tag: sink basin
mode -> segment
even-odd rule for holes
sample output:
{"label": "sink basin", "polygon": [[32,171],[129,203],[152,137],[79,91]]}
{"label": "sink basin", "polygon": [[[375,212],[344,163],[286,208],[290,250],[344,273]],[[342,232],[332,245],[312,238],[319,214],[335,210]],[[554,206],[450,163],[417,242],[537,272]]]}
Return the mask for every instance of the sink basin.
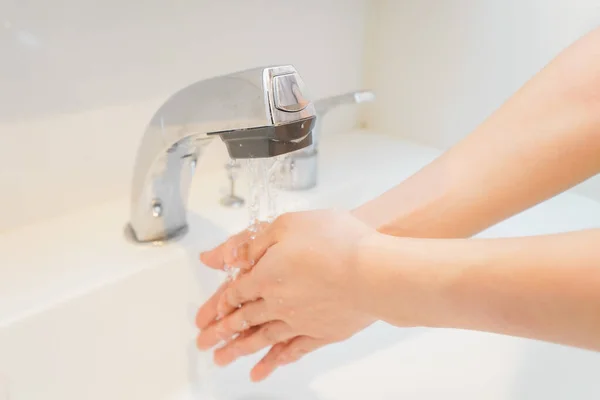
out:
{"label": "sink basin", "polygon": [[[0,400],[2,385],[8,387],[10,400],[141,399],[273,400],[424,399],[534,399],[600,399],[600,354],[573,348],[493,334],[456,330],[398,329],[379,322],[345,342],[331,345],[275,372],[271,378],[259,384],[250,383],[249,370],[262,354],[245,358],[222,370],[212,364],[210,354],[198,352],[194,346],[196,330],[193,324],[196,308],[209,297],[225,275],[202,266],[196,256],[247,225],[247,211],[226,209],[217,205],[225,172],[214,170],[209,173],[198,173],[190,199],[190,233],[181,240],[161,247],[132,245],[121,235],[127,216],[127,201],[123,199],[1,236],[0,245],[4,265],[0,269]],[[332,207],[351,208],[386,190],[430,161],[438,152],[393,139],[365,134],[347,135],[344,150],[322,141],[323,168],[319,187],[309,192],[280,192],[280,200],[294,209]],[[600,223],[600,204],[568,192],[483,232],[480,236],[510,236],[536,234],[594,227]],[[368,144],[374,153],[363,154]]]}

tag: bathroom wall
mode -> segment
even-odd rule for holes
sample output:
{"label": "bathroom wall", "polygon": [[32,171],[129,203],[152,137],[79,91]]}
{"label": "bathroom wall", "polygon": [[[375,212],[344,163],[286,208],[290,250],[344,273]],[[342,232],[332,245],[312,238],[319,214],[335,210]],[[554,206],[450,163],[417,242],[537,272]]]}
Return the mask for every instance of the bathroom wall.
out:
{"label": "bathroom wall", "polygon": [[[137,144],[149,119],[164,100],[179,89],[201,79],[241,69],[268,64],[294,64],[302,75],[314,98],[361,88],[367,0],[305,0],[301,1],[259,0],[218,1],[200,0],[95,1],[91,0],[22,1],[0,0],[0,188],[0,231],[127,194]],[[352,128],[356,123],[357,110],[350,107],[334,112],[326,121],[324,129],[332,131]]]}
{"label": "bathroom wall", "polygon": [[[366,83],[377,91],[378,103],[367,108],[366,117],[370,127],[441,148],[447,148],[469,133],[523,84],[565,47],[589,30],[600,25],[600,0],[454,0],[432,1],[400,0],[375,0],[369,17],[368,42],[366,49]],[[595,179],[577,188],[579,192],[592,196],[600,200],[600,181]]]}

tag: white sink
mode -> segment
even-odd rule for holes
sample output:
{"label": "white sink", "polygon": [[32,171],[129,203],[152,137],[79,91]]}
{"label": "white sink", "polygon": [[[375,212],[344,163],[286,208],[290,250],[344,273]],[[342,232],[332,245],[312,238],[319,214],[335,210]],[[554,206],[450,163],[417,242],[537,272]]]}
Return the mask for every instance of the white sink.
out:
{"label": "white sink", "polygon": [[[262,354],[248,357],[223,370],[212,366],[209,354],[194,350],[195,329],[193,322],[196,309],[211,294],[224,275],[201,266],[196,255],[246,225],[247,218],[245,210],[226,210],[217,205],[224,174],[212,172],[198,175],[191,198],[190,233],[180,241],[160,248],[132,245],[123,238],[122,229],[127,217],[127,203],[125,199],[0,236],[0,253],[4,264],[0,272],[0,400],[3,386],[10,390],[10,400],[141,399],[285,400],[400,399],[509,399],[513,400],[600,399],[600,354],[528,340],[484,333],[453,330],[397,329],[380,322],[344,343],[327,347],[290,366],[281,369],[262,384],[250,383],[248,376],[251,367]],[[342,151],[334,154],[332,142],[323,141],[321,182],[319,188],[306,193],[281,193],[279,198],[297,208],[336,207],[350,208],[376,195],[429,162],[439,152],[400,141],[361,134],[347,135]],[[568,192],[484,232],[481,236],[511,236],[554,232],[598,226],[600,222],[600,204]],[[363,154],[367,145],[371,153]]]}

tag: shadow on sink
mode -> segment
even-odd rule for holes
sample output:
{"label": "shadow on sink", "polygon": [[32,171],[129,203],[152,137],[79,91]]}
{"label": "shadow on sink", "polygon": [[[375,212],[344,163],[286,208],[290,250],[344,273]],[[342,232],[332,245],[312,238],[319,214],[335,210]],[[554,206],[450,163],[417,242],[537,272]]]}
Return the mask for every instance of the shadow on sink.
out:
{"label": "shadow on sink", "polygon": [[528,341],[522,351],[511,390],[511,399],[518,400],[543,399],[548,400],[571,399],[600,399],[600,381],[598,373],[600,369],[600,357],[594,352],[541,342],[533,341]]}

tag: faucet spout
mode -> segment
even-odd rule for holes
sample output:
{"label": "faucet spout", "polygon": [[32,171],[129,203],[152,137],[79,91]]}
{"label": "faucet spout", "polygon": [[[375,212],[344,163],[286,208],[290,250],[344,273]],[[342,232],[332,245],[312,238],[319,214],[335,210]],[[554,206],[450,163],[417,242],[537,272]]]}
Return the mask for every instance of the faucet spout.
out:
{"label": "faucet spout", "polygon": [[179,91],[166,101],[154,114],[143,136],[136,156],[131,195],[131,213],[128,228],[129,236],[139,242],[163,242],[180,236],[187,231],[187,198],[192,178],[198,159],[210,141],[218,135],[225,144],[231,158],[261,158],[277,156],[307,147],[312,143],[312,130],[315,124],[316,114],[314,105],[307,99],[302,79],[292,66],[273,66],[250,69],[197,82]]}

